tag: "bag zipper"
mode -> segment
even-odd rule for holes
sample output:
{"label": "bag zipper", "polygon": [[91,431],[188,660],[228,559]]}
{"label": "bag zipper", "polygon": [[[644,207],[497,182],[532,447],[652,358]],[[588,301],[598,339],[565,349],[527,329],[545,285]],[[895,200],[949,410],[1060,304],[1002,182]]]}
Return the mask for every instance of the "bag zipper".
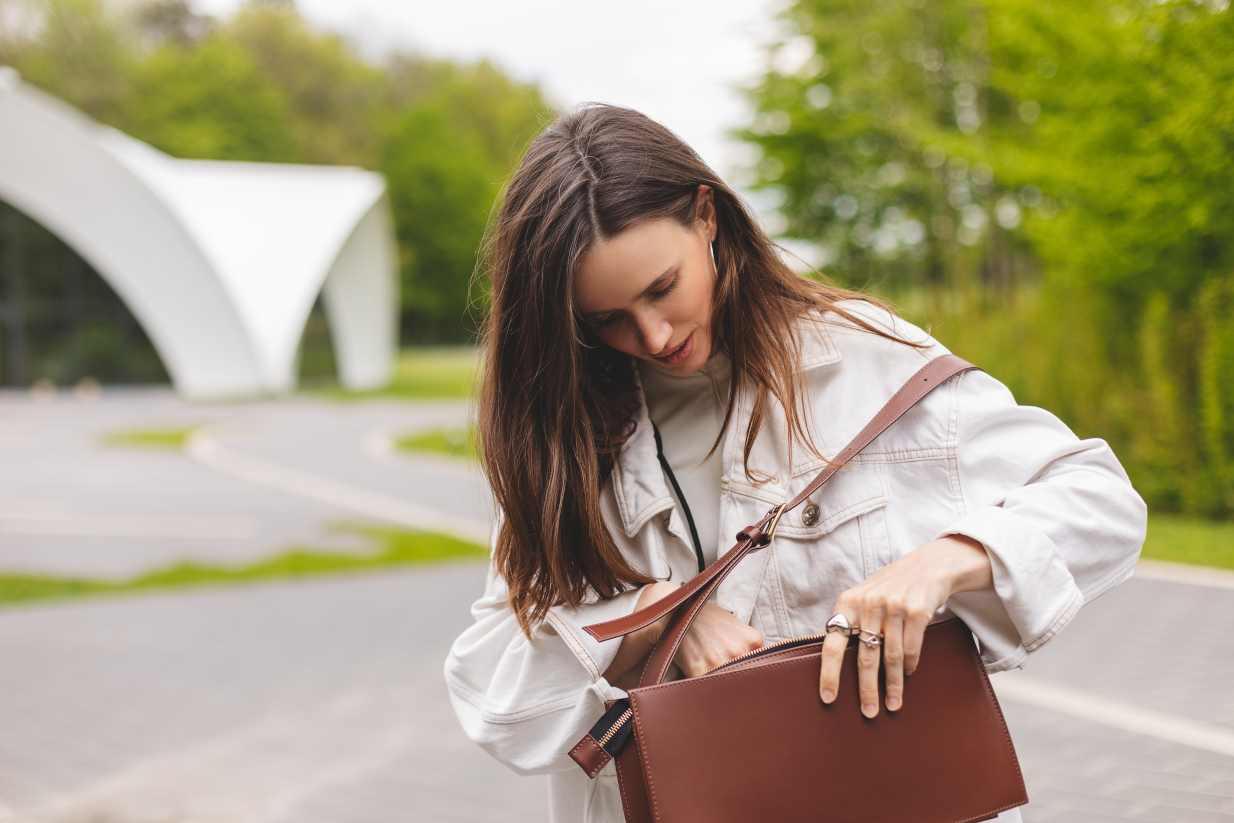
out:
{"label": "bag zipper", "polygon": [[620,729],[622,726],[632,718],[632,709],[627,708],[613,725],[597,741],[601,747],[605,746]]}
{"label": "bag zipper", "polygon": [[705,676],[728,667],[760,656],[819,641],[825,639],[826,632],[784,640],[771,644],[741,655],[706,672],[700,676]]}
{"label": "bag zipper", "polygon": [[[752,651],[737,657],[712,669],[699,676],[705,676],[736,664],[765,655],[816,642],[825,639],[826,632],[817,634],[783,640],[778,642]],[[596,740],[601,747],[605,747],[626,723],[630,722],[632,718],[632,708],[626,708],[618,718]]]}

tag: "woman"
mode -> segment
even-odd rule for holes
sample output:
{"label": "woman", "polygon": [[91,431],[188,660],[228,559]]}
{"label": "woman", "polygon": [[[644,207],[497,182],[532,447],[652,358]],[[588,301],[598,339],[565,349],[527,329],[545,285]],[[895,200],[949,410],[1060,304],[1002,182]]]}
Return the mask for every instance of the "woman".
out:
{"label": "woman", "polygon": [[[623,616],[668,594],[729,548],[737,532],[798,492],[922,364],[946,350],[929,336],[862,296],[792,273],[735,194],[677,136],[633,110],[592,105],[562,116],[535,141],[509,186],[492,230],[488,268],[493,290],[479,411],[484,463],[500,512],[487,591],[472,609],[477,622],[456,640],[445,668],[453,704],[467,735],[521,773],[548,773],[553,821],[622,821],[613,765],[590,782],[566,752],[636,678],[665,621],[615,641],[597,643],[581,627]],[[1072,618],[1082,603],[1131,576],[1145,530],[1145,507],[1105,442],[1077,439],[1055,416],[1017,404],[1003,385],[981,372],[967,372],[934,391],[779,526],[774,544],[740,564],[701,613],[674,660],[684,676],[695,676],[767,642],[819,632],[834,613],[884,635],[885,693],[878,691],[879,649],[862,646],[858,663],[862,712],[897,711],[913,694],[904,677],[917,665],[924,627],[941,608],[961,616],[975,633],[990,672],[1019,666]],[[820,700],[835,700],[844,640],[829,636],[820,675]]]}

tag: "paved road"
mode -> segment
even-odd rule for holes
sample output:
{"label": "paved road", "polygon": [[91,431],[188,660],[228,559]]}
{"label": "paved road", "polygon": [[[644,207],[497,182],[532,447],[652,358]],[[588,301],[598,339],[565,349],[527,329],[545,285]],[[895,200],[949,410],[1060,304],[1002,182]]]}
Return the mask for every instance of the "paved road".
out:
{"label": "paved road", "polygon": [[0,820],[69,823],[176,821],[199,823],[347,823],[351,821],[541,821],[547,812],[542,778],[518,778],[463,738],[448,705],[440,669],[450,640],[468,620],[467,608],[483,578],[482,568],[458,565],[427,570],[129,598],[0,612]]}
{"label": "paved road", "polygon": [[[1133,579],[1086,606],[1071,625],[1029,660],[1025,675],[1184,719],[1200,720],[1234,737],[1234,590]],[[1234,820],[1234,758],[1003,700],[1004,709],[1021,757],[1032,803],[1023,815],[1027,821],[1075,821],[1143,820],[1164,823]]]}
{"label": "paved road", "polygon": [[165,390],[108,391],[99,399],[87,403],[64,395],[53,403],[34,402],[27,393],[0,392],[0,570],[124,577],[186,558],[221,563],[240,563],[298,546],[361,550],[367,547],[353,536],[337,534],[330,526],[342,522],[371,522],[375,519],[334,500],[313,499],[215,470],[176,451],[102,445],[108,432],[208,426],[212,436],[232,450],[340,482],[369,493],[408,500],[484,524],[491,518],[491,505],[477,474],[442,461],[418,461],[382,450],[383,434],[463,423],[467,407],[460,402],[411,404],[382,401],[340,402],[301,400],[239,404],[187,404]]}
{"label": "paved road", "polygon": [[[482,586],[483,568],[464,566],[0,610],[0,823],[310,823],[544,820],[543,779],[515,777],[462,738],[449,709],[439,669],[450,640],[468,621],[466,606]],[[292,402],[226,406],[186,406],[167,393],[107,395],[95,404],[34,405],[23,397],[0,395],[0,567],[121,575],[186,556],[237,561],[283,549],[290,543],[326,545],[331,521],[359,519],[366,500],[401,499],[481,524],[489,517],[481,486],[469,471],[441,461],[408,462],[382,450],[382,432],[462,420],[460,405]],[[1003,701],[1030,788],[1027,821],[1233,821],[1234,797],[1234,589],[1135,579],[1086,607],[1070,627],[1030,661],[1017,698]],[[293,478],[326,478],[342,491],[343,506],[210,468],[181,455],[98,447],[102,430],[214,422],[211,432],[230,452],[288,470]],[[1069,689],[1061,700],[1040,685]]]}
{"label": "paved road", "polygon": [[[0,614],[0,793],[0,820],[24,823],[171,821],[270,823],[392,823],[406,821],[533,821],[545,819],[543,779],[515,777],[464,739],[450,712],[439,669],[449,641],[468,621],[466,605],[482,585],[482,568],[463,566],[8,610]],[[1071,627],[1032,660],[1031,675],[1205,720],[1230,716],[1228,679],[1234,664],[1234,592],[1134,580],[1088,607]],[[1024,814],[1027,821],[1228,821],[1234,818],[1234,759],[1004,701],[1033,801]],[[1193,625],[1214,624],[1196,669],[1177,638],[1147,637],[1155,652],[1146,654],[1126,626],[1167,614]]]}

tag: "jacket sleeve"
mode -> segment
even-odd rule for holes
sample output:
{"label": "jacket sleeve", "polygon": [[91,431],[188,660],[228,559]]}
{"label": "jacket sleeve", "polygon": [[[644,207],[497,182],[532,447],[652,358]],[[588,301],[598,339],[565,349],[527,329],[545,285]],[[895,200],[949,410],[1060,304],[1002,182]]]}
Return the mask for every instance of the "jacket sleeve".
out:
{"label": "jacket sleeve", "polygon": [[616,639],[600,644],[583,630],[583,626],[632,614],[639,595],[636,590],[575,608],[554,607],[530,639],[523,633],[507,601],[505,582],[496,574],[490,573],[485,593],[471,608],[475,622],[454,642],[445,664],[445,676],[453,706],[467,736],[504,764],[524,775],[562,771],[577,767],[567,753],[604,712],[604,701],[625,696],[625,692],[609,684],[602,676],[614,658],[620,641]]}
{"label": "jacket sleeve", "polygon": [[937,536],[964,535],[983,543],[991,560],[995,590],[954,595],[948,605],[967,622],[981,642],[984,661],[993,672],[1015,667],[1059,632],[1084,604],[1132,575],[1146,532],[1146,507],[1108,445],[1100,439],[1079,440],[1057,417],[1039,408],[1018,405],[1008,389],[981,371],[958,376],[954,474],[961,492],[962,516]]}

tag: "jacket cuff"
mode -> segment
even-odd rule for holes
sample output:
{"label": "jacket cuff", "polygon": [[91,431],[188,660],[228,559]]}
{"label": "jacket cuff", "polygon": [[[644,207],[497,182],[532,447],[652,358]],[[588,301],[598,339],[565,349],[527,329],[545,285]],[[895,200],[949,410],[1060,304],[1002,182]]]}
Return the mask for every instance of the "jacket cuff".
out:
{"label": "jacket cuff", "polygon": [[[561,606],[551,608],[545,620],[559,635],[582,665],[590,672],[593,681],[601,680],[602,675],[614,660],[622,638],[614,638],[605,642],[598,641],[584,630],[585,626],[627,616],[635,611],[640,593],[638,588],[617,595],[573,608]],[[615,690],[608,698],[624,696],[624,692]]]}
{"label": "jacket cuff", "polygon": [[952,535],[962,535],[978,541],[984,546],[991,561],[995,591],[1019,635],[1020,643],[1028,653],[1036,651],[1060,631],[1074,617],[1085,600],[1062,555],[1049,537],[1027,519],[998,506],[987,506],[975,510],[938,534],[935,539]]}

